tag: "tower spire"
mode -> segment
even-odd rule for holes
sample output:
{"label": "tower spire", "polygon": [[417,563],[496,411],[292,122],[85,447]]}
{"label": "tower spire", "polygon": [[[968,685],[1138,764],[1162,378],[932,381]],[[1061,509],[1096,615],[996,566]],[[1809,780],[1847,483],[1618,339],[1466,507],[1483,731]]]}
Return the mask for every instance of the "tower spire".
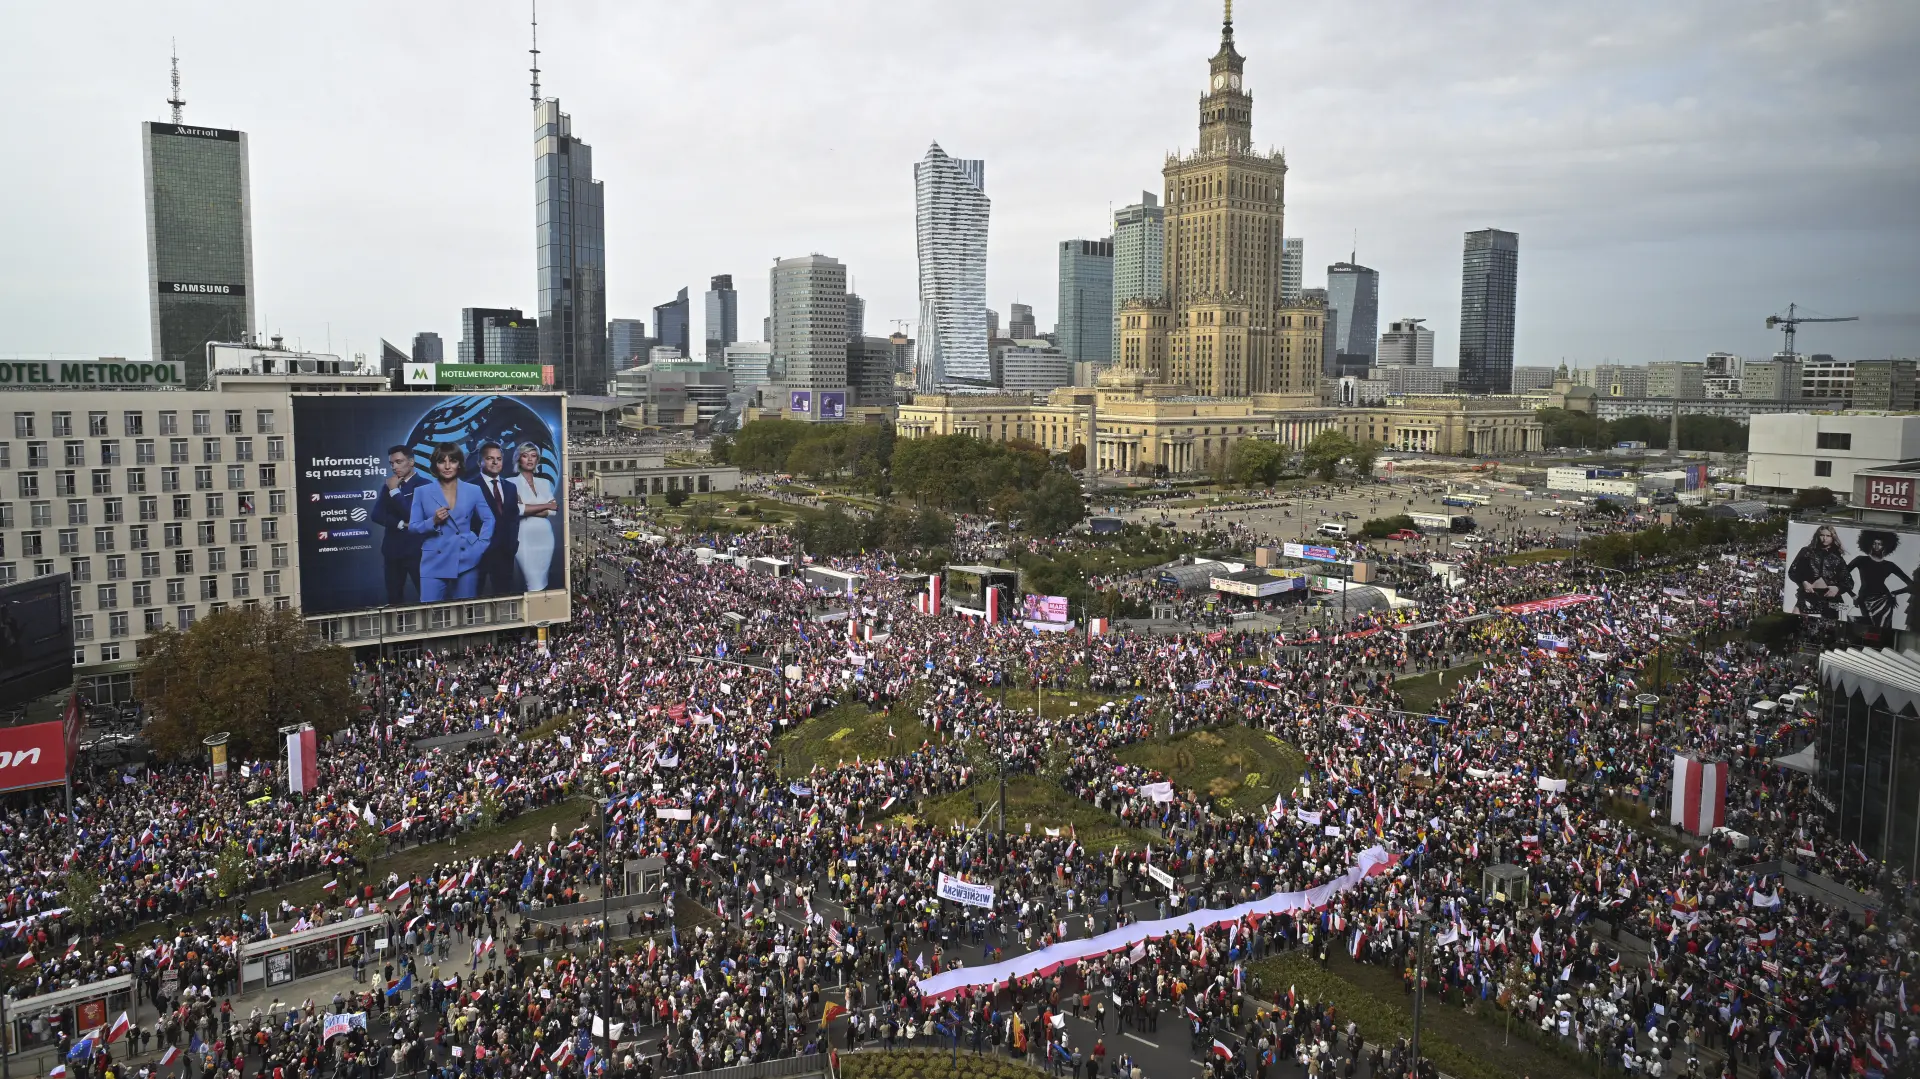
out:
{"label": "tower spire", "polygon": [[534,107],[538,108],[541,102],[539,79],[540,70],[538,66],[538,58],[540,51],[537,44],[537,0],[531,0],[532,46],[529,50],[532,58],[531,73],[531,100]]}
{"label": "tower spire", "polygon": [[1223,33],[1223,40],[1230,42],[1232,38],[1232,0],[1224,0]]}
{"label": "tower spire", "polygon": [[172,110],[172,122],[177,125],[183,123],[183,109],[186,102],[181,96],[181,83],[177,52],[177,39],[171,39],[171,95],[168,102]]}

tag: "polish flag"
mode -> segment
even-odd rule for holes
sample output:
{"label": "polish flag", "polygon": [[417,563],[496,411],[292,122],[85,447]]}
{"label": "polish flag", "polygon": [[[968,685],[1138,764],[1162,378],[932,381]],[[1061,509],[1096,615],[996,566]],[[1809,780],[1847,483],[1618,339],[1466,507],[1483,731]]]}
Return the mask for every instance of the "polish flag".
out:
{"label": "polish flag", "polygon": [[181,1052],[178,1047],[169,1047],[163,1054],[158,1063],[162,1067],[170,1066],[180,1058]]}
{"label": "polish flag", "polygon": [[111,1044],[128,1033],[131,1025],[127,1012],[123,1011],[113,1022],[108,1029],[106,1036],[107,1043]]}
{"label": "polish flag", "polygon": [[16,965],[16,969],[22,969],[33,966],[37,963],[36,957],[29,951],[21,956]]}
{"label": "polish flag", "polygon": [[397,902],[410,896],[411,892],[411,885],[410,881],[403,881],[399,886],[389,893],[387,898],[388,902]]}
{"label": "polish flag", "polygon": [[1231,1049],[1218,1039],[1213,1039],[1211,1047],[1211,1051],[1213,1055],[1229,1061],[1232,1060],[1234,1055]]}

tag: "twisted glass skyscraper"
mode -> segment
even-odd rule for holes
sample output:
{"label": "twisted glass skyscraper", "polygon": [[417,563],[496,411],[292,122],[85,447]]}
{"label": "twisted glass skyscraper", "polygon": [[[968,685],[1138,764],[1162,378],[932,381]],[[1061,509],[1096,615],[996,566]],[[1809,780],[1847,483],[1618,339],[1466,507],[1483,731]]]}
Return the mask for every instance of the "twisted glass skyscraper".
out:
{"label": "twisted glass skyscraper", "polygon": [[914,169],[916,192],[916,228],[921,314],[916,383],[925,393],[947,384],[988,386],[992,381],[985,288],[989,202],[984,192],[984,160],[951,159],[935,142]]}

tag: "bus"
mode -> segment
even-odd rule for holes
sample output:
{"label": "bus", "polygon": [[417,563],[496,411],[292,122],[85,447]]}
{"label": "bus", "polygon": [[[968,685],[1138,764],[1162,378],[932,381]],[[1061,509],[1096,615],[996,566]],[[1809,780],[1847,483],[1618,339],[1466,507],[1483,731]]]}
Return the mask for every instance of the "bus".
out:
{"label": "bus", "polygon": [[1442,506],[1459,507],[1476,507],[1488,505],[1491,500],[1489,496],[1465,493],[1449,493],[1441,499]]}

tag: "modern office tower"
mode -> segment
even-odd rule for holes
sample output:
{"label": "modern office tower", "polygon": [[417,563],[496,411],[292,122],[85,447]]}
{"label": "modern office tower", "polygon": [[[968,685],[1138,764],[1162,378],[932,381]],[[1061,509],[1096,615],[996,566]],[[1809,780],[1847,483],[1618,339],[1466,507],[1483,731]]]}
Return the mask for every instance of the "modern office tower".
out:
{"label": "modern office tower", "polygon": [[1327,288],[1330,306],[1338,312],[1333,324],[1337,362],[1344,375],[1350,368],[1363,372],[1375,364],[1378,339],[1378,297],[1379,281],[1377,271],[1353,262],[1340,262],[1329,266],[1327,272]]}
{"label": "modern office tower", "polygon": [[1074,384],[1075,365],[1060,348],[1014,345],[1005,348],[1000,355],[1002,389],[1011,393],[1028,393],[1044,395],[1053,389]]}
{"label": "modern office tower", "polygon": [[1116,342],[1119,309],[1128,300],[1142,298],[1159,301],[1165,294],[1164,270],[1165,210],[1160,204],[1158,195],[1142,191],[1139,203],[1124,207],[1115,213],[1113,223],[1113,303],[1116,320]]}
{"label": "modern office tower", "polygon": [[1518,234],[1491,228],[1466,233],[1464,245],[1459,357],[1461,393],[1472,394],[1510,393],[1515,334]]}
{"label": "modern office tower", "polygon": [[495,359],[487,354],[484,333],[484,328],[490,320],[497,320],[503,323],[524,323],[532,326],[534,321],[526,320],[520,309],[500,309],[468,308],[461,311],[461,338],[457,344],[457,361],[462,364],[479,364],[493,362],[508,362]]}
{"label": "modern office tower", "polygon": [[1705,397],[1704,385],[1705,365],[1698,361],[1659,361],[1646,364],[1647,378],[1646,396],[1652,398],[1673,398],[1695,400]]}
{"label": "modern office tower", "polygon": [[591,147],[572,135],[570,116],[561,111],[558,99],[543,99],[535,104],[536,166],[536,235],[538,275],[538,362],[554,366],[554,389],[580,393],[605,394],[610,378],[606,332],[604,193],[602,182],[593,179]]}
{"label": "modern office tower", "polygon": [[924,392],[948,384],[989,386],[991,377],[986,298],[986,264],[990,201],[984,191],[984,159],[952,159],[935,142],[914,169],[916,200],[916,246],[919,276],[920,326],[917,384]]}
{"label": "modern office tower", "polygon": [[411,361],[418,363],[437,363],[444,362],[444,352],[443,341],[436,332],[421,332],[413,338],[411,350]]}
{"label": "modern office tower", "polygon": [[249,341],[255,329],[254,289],[251,241],[248,137],[244,132],[183,124],[176,80],[173,121],[143,123],[144,192],[153,359],[182,362],[187,388],[200,389],[209,385],[207,343]]}
{"label": "modern office tower", "polygon": [[764,342],[735,342],[723,348],[723,360],[737,390],[755,392],[770,383],[771,344]]}
{"label": "modern office tower", "polygon": [[1304,239],[1295,237],[1283,238],[1281,257],[1281,293],[1283,303],[1292,304],[1298,303],[1302,296],[1304,272]]}
{"label": "modern office tower", "polygon": [[[846,267],[833,257],[814,254],[776,261],[770,273],[771,346],[776,381],[789,390],[844,390],[847,386]],[[789,417],[799,419],[817,418],[818,412]]]}
{"label": "modern office tower", "polygon": [[1162,297],[1122,304],[1120,366],[1153,365],[1165,356],[1165,381],[1201,395],[1234,397],[1271,392],[1283,384],[1318,397],[1319,372],[1283,370],[1274,337],[1282,306],[1280,277],[1286,164],[1283,155],[1254,150],[1251,139],[1251,98],[1243,84],[1245,62],[1235,48],[1231,20],[1223,22],[1219,48],[1209,61],[1209,87],[1200,102],[1198,149],[1168,158],[1163,168],[1166,212],[1163,263],[1166,285]]}
{"label": "modern office tower", "polygon": [[847,320],[849,341],[855,341],[864,336],[864,326],[865,300],[856,293],[849,292],[846,299],[847,309]]}
{"label": "modern office tower", "polygon": [[1510,393],[1521,394],[1536,390],[1551,389],[1556,376],[1556,369],[1548,366],[1517,366],[1512,369]]}
{"label": "modern office tower", "polygon": [[894,371],[898,373],[913,371],[915,341],[901,332],[895,332],[888,339],[893,351]]}
{"label": "modern office tower", "polygon": [[615,373],[646,362],[649,351],[656,342],[646,334],[646,324],[644,320],[627,318],[612,318],[608,323],[609,369]]}
{"label": "modern office tower", "polygon": [[1874,410],[1908,412],[1916,409],[1916,363],[1913,359],[1857,360],[1853,366],[1851,407],[1857,410]]}
{"label": "modern office tower", "polygon": [[1829,354],[1817,353],[1800,358],[1800,396],[1807,398],[1850,401],[1853,395],[1855,361],[1837,360]]}
{"label": "modern office tower", "polygon": [[[489,318],[482,324],[481,331],[485,362],[492,364],[534,365],[543,363],[541,345],[543,340],[537,320],[519,319]],[[597,386],[582,386],[574,392],[604,394],[608,383],[604,380]]]}
{"label": "modern office tower", "polygon": [[1418,318],[1404,318],[1390,323],[1388,331],[1381,335],[1375,365],[1380,368],[1401,367],[1433,367],[1434,333],[1420,324],[1426,320]]}
{"label": "modern office tower", "polygon": [[1743,363],[1741,394],[1743,398],[1758,400],[1788,400],[1800,397],[1801,381],[1801,370],[1799,359],[1777,354],[1768,360]]}
{"label": "modern office tower", "polygon": [[403,375],[405,364],[413,361],[410,353],[381,338],[380,373],[394,380],[393,385],[400,386],[397,376]]}
{"label": "modern office tower", "polygon": [[1113,360],[1113,336],[1115,324],[1114,289],[1114,245],[1111,239],[1062,241],[1059,248],[1058,313],[1057,329],[1061,353],[1070,361],[1105,363]]}
{"label": "modern office tower", "polygon": [[863,406],[876,407],[897,404],[894,388],[892,344],[887,337],[855,337],[849,339],[847,350],[847,383],[854,396],[853,403]]}
{"label": "modern office tower", "polygon": [[678,292],[675,299],[653,308],[655,331],[654,336],[661,345],[678,349],[684,357],[693,354],[689,352],[690,338],[690,307],[689,290],[684,286]]}
{"label": "modern office tower", "polygon": [[1012,303],[1010,307],[1007,338],[1013,340],[1034,340],[1039,334],[1031,305]]}
{"label": "modern office tower", "polygon": [[710,286],[705,295],[704,353],[710,362],[720,363],[726,346],[738,340],[738,294],[733,285],[731,275],[717,275],[710,279]]}

